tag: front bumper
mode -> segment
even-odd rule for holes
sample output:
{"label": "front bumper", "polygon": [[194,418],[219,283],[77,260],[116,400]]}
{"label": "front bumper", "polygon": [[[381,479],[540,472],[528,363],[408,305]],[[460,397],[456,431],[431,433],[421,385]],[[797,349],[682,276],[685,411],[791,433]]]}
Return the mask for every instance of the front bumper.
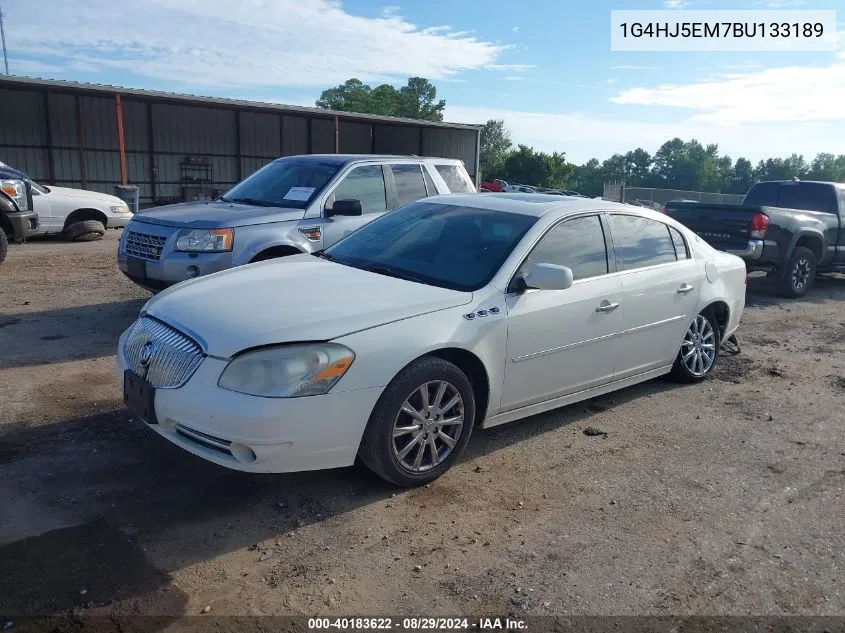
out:
{"label": "front bumper", "polygon": [[123,253],[122,246],[118,256],[118,265],[120,270],[135,283],[151,290],[161,290],[185,280],[218,272],[232,267],[232,252],[216,253],[190,253],[164,250],[159,260],[135,259],[143,262],[144,276],[132,275],[129,270],[129,257]]}
{"label": "front bumper", "polygon": [[39,220],[36,212],[32,211],[26,211],[28,212],[8,213],[7,216],[12,226],[14,233],[14,240],[19,241],[25,239],[29,236],[34,234],[38,231],[39,225]]}
{"label": "front bumper", "polygon": [[[185,385],[177,389],[158,389],[155,394],[155,409],[158,423],[147,426],[186,451],[222,466],[241,471],[275,473],[323,469],[348,466],[353,464],[371,412],[382,391],[382,387],[376,387],[302,398],[265,398],[236,393],[217,387],[217,382],[228,361],[206,357],[195,373]],[[116,368],[122,388],[123,372],[126,368],[122,352],[124,340],[120,339]]]}

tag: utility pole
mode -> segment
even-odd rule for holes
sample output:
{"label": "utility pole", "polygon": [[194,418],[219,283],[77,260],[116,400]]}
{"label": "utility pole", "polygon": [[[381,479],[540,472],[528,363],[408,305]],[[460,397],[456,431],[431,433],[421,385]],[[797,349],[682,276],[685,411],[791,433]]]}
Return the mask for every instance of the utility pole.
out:
{"label": "utility pole", "polygon": [[2,40],[2,45],[5,70],[6,75],[9,75],[9,70],[5,37],[5,34],[3,26],[3,19],[2,6],[0,6],[0,40]]}

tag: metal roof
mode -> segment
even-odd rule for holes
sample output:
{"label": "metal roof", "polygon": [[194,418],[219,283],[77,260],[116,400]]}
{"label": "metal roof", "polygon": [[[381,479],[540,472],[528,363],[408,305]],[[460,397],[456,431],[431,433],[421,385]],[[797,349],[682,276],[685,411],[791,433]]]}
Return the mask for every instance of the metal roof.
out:
{"label": "metal roof", "polygon": [[16,76],[0,76],[0,88],[38,89],[59,92],[69,92],[94,96],[115,95],[188,105],[200,105],[246,109],[254,111],[273,112],[295,115],[308,115],[321,118],[332,118],[336,116],[346,121],[377,122],[426,127],[453,129],[480,130],[483,126],[479,124],[464,124],[427,121],[388,116],[337,111],[319,108],[225,98],[194,95],[108,85]]}

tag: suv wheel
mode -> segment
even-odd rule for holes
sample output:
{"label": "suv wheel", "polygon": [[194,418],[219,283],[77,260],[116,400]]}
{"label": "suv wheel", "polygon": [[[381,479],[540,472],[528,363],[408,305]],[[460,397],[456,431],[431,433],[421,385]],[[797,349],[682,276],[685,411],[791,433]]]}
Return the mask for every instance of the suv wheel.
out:
{"label": "suv wheel", "polygon": [[5,260],[7,253],[8,244],[8,240],[4,230],[0,226],[0,264]]}

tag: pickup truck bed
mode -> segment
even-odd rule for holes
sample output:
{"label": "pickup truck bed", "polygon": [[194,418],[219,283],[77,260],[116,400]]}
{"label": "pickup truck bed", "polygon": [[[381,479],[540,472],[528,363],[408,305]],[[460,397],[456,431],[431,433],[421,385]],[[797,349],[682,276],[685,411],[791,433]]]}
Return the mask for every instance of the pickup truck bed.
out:
{"label": "pickup truck bed", "polygon": [[811,289],[816,272],[845,271],[845,184],[795,181],[773,181],[755,184],[749,191],[742,205],[714,205],[691,202],[671,202],[666,205],[666,214],[687,226],[715,248],[744,258],[748,270],[768,270],[775,280],[780,294],[798,298]]}

